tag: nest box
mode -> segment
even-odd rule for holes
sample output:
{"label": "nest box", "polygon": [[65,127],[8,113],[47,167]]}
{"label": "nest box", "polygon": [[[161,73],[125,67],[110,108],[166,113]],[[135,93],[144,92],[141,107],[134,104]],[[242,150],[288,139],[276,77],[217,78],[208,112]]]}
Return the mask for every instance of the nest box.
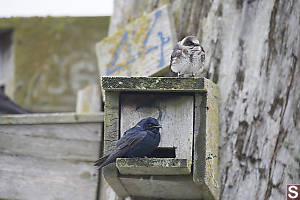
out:
{"label": "nest box", "polygon": [[218,105],[219,91],[217,86],[212,82],[204,78],[199,78],[133,77],[102,77],[102,86],[105,91],[104,149],[104,154],[108,154],[122,134],[142,119],[151,116],[157,118],[162,127],[161,131],[161,141],[159,147],[150,158],[118,158],[116,162],[103,168],[103,174],[106,180],[120,197],[132,196],[137,197],[174,199],[216,199],[218,188],[217,180],[218,164]]}

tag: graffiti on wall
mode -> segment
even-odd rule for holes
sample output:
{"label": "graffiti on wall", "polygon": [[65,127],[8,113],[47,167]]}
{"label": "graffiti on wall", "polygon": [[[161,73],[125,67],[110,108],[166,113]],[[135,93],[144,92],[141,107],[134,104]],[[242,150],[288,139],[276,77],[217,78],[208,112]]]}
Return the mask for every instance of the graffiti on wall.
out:
{"label": "graffiti on wall", "polygon": [[101,75],[112,76],[149,76],[161,70],[169,64],[169,61],[172,50],[176,41],[176,35],[174,30],[172,21],[170,18],[169,11],[167,6],[163,6],[163,7],[137,19],[124,28],[119,30],[113,35],[104,39],[96,45],[96,50],[98,59],[98,63]]}

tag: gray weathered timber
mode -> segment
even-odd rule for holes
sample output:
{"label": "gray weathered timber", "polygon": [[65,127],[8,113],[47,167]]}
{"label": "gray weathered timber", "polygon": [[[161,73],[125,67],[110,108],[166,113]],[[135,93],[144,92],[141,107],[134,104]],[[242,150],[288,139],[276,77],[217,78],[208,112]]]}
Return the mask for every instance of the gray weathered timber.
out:
{"label": "gray weathered timber", "polygon": [[[106,95],[104,145],[104,149],[108,151],[115,146],[115,144],[124,131],[136,124],[141,119],[150,115],[159,119],[165,129],[161,131],[162,137],[162,147],[169,147],[175,146],[176,152],[175,158],[163,158],[155,159],[151,158],[137,159],[119,159],[116,164],[113,163],[103,168],[103,173],[106,180],[109,184],[120,197],[133,196],[141,198],[171,198],[173,190],[172,187],[177,188],[182,187],[181,194],[185,194],[184,198],[180,195],[176,198],[181,199],[216,199],[218,191],[217,178],[218,167],[217,163],[218,155],[218,102],[219,94],[218,87],[208,80],[204,78],[147,78],[143,77],[141,78],[133,77],[129,78],[119,77],[103,77],[102,81],[102,85]],[[186,167],[182,168],[172,168],[172,163],[176,166],[180,165],[179,163],[175,164],[181,158],[181,163],[187,163]],[[184,182],[183,177],[188,178],[193,181]],[[108,81],[111,80],[116,89],[114,89]],[[145,175],[150,175],[150,179],[143,179]],[[188,173],[191,166],[193,166],[192,173]],[[189,189],[187,194],[184,192],[188,186]],[[166,184],[163,188],[159,183]],[[181,186],[184,184],[191,184],[184,187]],[[172,130],[173,126],[179,130]],[[187,88],[186,92],[184,89],[185,85]],[[149,186],[152,190],[147,190]],[[125,82],[126,87],[122,86]],[[175,88],[170,87],[174,85]]]}
{"label": "gray weathered timber", "polygon": [[178,94],[146,94],[129,93],[125,94],[121,94],[121,110],[120,129],[121,137],[125,131],[134,126],[142,119],[150,116],[156,118],[162,126],[160,130],[161,136],[159,147],[176,147],[176,158],[192,160],[193,134],[193,122],[194,116],[193,112],[194,108],[194,97],[192,94],[188,95]]}
{"label": "gray weathered timber", "polygon": [[44,159],[39,157],[24,155],[0,153],[0,199],[12,200],[16,199],[45,200],[68,199],[82,200],[89,199],[95,199],[96,195],[97,181],[97,174],[93,167],[91,162],[71,162],[67,160],[56,160]]}
{"label": "gray weathered timber", "polygon": [[158,72],[167,68],[172,50],[177,40],[175,31],[173,26],[174,24],[168,6],[164,6],[148,14],[148,13],[119,30],[115,33],[104,39],[96,45],[96,51],[98,59],[98,64],[101,77],[102,76],[148,76]]}
{"label": "gray weathered timber", "polygon": [[106,96],[107,95],[106,99],[105,108],[105,112],[104,129],[107,134],[104,135],[104,155],[108,154],[111,150],[110,147],[114,146],[114,144],[119,138],[119,119],[120,121],[119,112],[119,93],[117,92],[118,93],[105,92]]}
{"label": "gray weathered timber", "polygon": [[0,125],[0,145],[3,153],[7,153],[15,155],[27,155],[36,156],[45,159],[74,160],[72,161],[84,161],[91,162],[96,160],[99,146],[100,128],[100,124],[92,123],[87,123],[83,124],[62,124],[40,125],[42,124],[34,125]]}
{"label": "gray weathered timber", "polygon": [[116,166],[121,174],[128,175],[186,175],[191,173],[191,160],[183,159],[177,159],[169,158],[171,159],[163,158],[150,158],[152,159],[144,158],[118,158],[116,162]]}
{"label": "gray weathered timber", "polygon": [[[119,122],[120,118],[119,113],[119,93],[117,92],[105,92],[106,97],[105,110],[105,115],[104,128],[105,132],[104,137],[104,155],[108,154],[115,145],[116,142],[119,138]],[[114,165],[114,163],[111,164],[103,168],[102,169],[103,174],[105,179],[112,187],[113,184],[114,189],[118,191],[118,195],[121,196],[129,196],[128,192],[126,191],[118,178],[118,171],[117,169]]]}
{"label": "gray weathered timber", "polygon": [[[104,130],[111,134],[113,138],[111,138],[111,136],[104,134],[104,139],[103,143],[104,145],[103,150],[104,148],[104,152],[103,154],[105,155],[110,152],[110,148],[115,144],[116,140],[118,140],[118,134],[116,137],[114,133],[117,132],[119,124],[118,122],[119,118],[118,114],[119,112],[119,106],[116,102],[120,101],[119,100],[119,95],[115,95],[108,92],[105,93],[108,93],[107,101],[105,104],[105,110],[108,110],[108,112],[105,112],[105,121],[109,121],[112,120],[111,123],[105,123],[104,121]],[[118,196],[108,183],[109,182],[110,184],[114,184],[115,188],[117,188],[123,196],[128,196],[128,193],[123,188],[120,181],[116,178],[115,178],[118,174],[117,169],[113,167],[112,169],[110,165],[105,168],[102,168],[101,179],[101,184],[99,190],[100,194],[99,195],[100,200],[117,200],[121,199]]]}
{"label": "gray weathered timber", "polygon": [[[93,167],[93,163],[99,156],[100,143],[102,131],[103,114],[95,114],[90,117],[87,115],[80,115],[65,113],[59,114],[49,114],[49,120],[47,120],[47,114],[19,115],[1,115],[0,136],[0,199],[43,199],[47,200],[66,199],[74,199],[79,200],[96,198],[98,177],[97,172]],[[4,122],[9,122],[9,124],[4,124]]]}
{"label": "gray weathered timber", "polygon": [[[207,90],[206,97],[206,106],[201,108],[204,113],[204,108],[206,111],[205,126],[206,130],[205,139],[205,145],[206,149],[205,156],[205,175],[204,177],[205,185],[207,185],[212,193],[217,200],[218,198],[218,192],[219,188],[218,183],[218,167],[219,153],[218,155],[219,149],[219,110],[220,92],[219,87],[215,84],[211,84],[211,81],[205,80],[204,85],[206,92]],[[202,116],[204,115],[199,115]]]}
{"label": "gray weathered timber", "polygon": [[104,76],[102,79],[102,88],[106,91],[146,91],[169,92],[194,92],[196,91],[201,92],[205,92],[204,85],[204,79],[200,78],[182,78],[160,77],[108,77]]}
{"label": "gray weathered timber", "polygon": [[75,113],[69,112],[71,113],[38,113],[30,114],[4,115],[0,115],[0,125],[3,124],[51,124],[70,123],[74,123],[79,122],[77,123],[92,122],[103,122],[104,120],[104,114],[105,113],[101,112],[90,114],[83,114]]}
{"label": "gray weathered timber", "polygon": [[89,113],[89,114],[101,112],[100,111],[102,107],[102,106],[100,86],[97,84],[92,84],[94,85],[89,85],[86,87],[82,89],[77,92],[76,107],[76,113]]}
{"label": "gray weathered timber", "polygon": [[[183,200],[202,200],[213,199],[213,198],[208,189],[203,185],[197,185],[193,184],[193,179],[189,176],[145,176],[120,176],[121,183],[125,185],[127,190],[131,195],[133,199],[147,199],[145,198],[154,199],[162,199]],[[165,192],[169,190],[171,192]]]}
{"label": "gray weathered timber", "polygon": [[[98,185],[99,189],[99,196],[98,200],[119,200],[123,199],[119,197],[118,196],[110,185],[108,184],[103,175],[103,173],[98,174],[101,175],[100,180],[100,185]],[[125,200],[130,200],[128,199],[127,199]]]}
{"label": "gray weathered timber", "polygon": [[198,149],[199,150],[193,152],[194,156],[194,160],[193,173],[194,174],[193,179],[196,183],[203,184],[205,175],[205,162],[206,152],[204,147],[206,143],[205,130],[206,132],[206,118],[202,117],[201,113],[206,113],[207,96],[203,94],[195,94],[195,110],[194,108],[195,115],[194,132],[199,134],[194,134],[194,147]]}
{"label": "gray weathered timber", "polygon": [[[220,93],[219,88],[215,84],[211,84],[210,82],[205,80],[205,90],[208,92],[204,95],[200,93],[195,94],[195,116],[198,118],[195,118],[194,133],[199,133],[194,135],[194,147],[199,149],[194,151],[194,165],[193,172],[194,174],[193,179],[195,183],[203,184],[203,180],[213,195],[216,200],[218,197],[218,189],[219,187],[217,182],[218,174],[218,148],[219,132],[218,105]],[[206,148],[200,148],[204,146]]]}

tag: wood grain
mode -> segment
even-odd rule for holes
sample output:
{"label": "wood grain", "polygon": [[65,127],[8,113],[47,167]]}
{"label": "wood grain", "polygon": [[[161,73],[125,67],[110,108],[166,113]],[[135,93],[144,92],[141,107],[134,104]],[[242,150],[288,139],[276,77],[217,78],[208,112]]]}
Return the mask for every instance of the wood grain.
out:
{"label": "wood grain", "polygon": [[179,158],[191,160],[192,158],[193,130],[193,118],[194,98],[192,95],[170,94],[157,94],[153,93],[143,94],[132,93],[130,94],[122,94],[121,97],[121,135],[127,130],[137,124],[142,119],[150,116],[158,119],[159,123],[162,125],[161,134],[161,140],[159,146],[162,147],[176,147],[176,158]]}
{"label": "wood grain", "polygon": [[[64,123],[43,124],[38,121],[38,116],[33,120],[37,124],[12,124],[0,125],[0,199],[29,199],[34,200],[43,199],[47,200],[68,199],[84,200],[87,199],[95,199],[97,194],[97,187],[98,177],[97,172],[94,168],[93,163],[99,156],[100,145],[102,130],[101,121],[100,117],[97,124],[94,119],[90,122],[78,123]],[[22,123],[25,120],[19,119]],[[46,116],[42,116],[45,117],[41,121],[45,120]],[[66,120],[62,119],[57,122]],[[31,119],[35,118],[32,115]]]}

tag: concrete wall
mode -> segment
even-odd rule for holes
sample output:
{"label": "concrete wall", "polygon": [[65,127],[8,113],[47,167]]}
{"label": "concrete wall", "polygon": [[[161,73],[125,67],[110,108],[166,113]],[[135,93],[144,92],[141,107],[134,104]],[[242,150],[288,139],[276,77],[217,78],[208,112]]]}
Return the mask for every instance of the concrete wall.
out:
{"label": "concrete wall", "polygon": [[44,18],[40,17],[32,17],[30,18],[0,18],[0,30],[13,29],[12,37],[13,59],[14,67],[9,67],[13,74],[9,85],[6,89],[6,93],[18,103],[26,108],[39,112],[70,111],[74,111],[76,102],[76,91],[91,83],[95,83],[98,75],[97,64],[95,52],[95,43],[101,40],[107,33],[109,22],[109,17],[48,17]]}

